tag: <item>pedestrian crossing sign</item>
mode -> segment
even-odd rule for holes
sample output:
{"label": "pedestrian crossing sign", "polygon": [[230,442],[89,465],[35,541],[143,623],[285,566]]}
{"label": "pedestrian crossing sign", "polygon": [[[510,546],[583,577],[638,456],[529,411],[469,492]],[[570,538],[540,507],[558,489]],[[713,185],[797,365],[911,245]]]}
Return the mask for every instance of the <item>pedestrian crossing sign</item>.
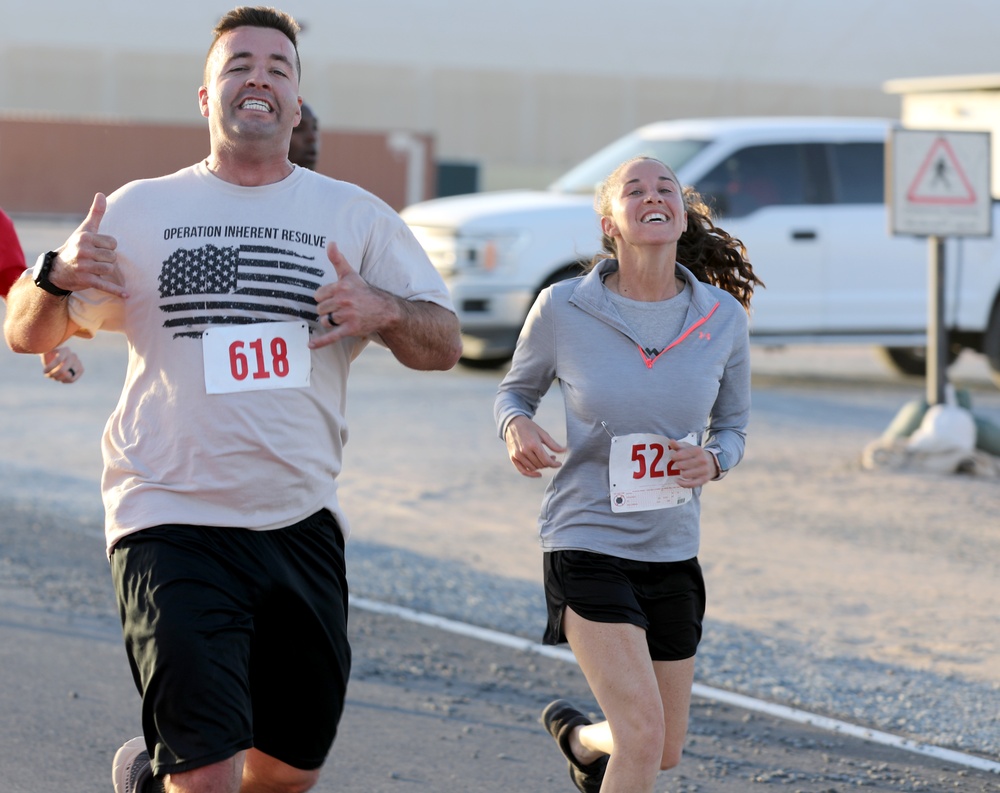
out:
{"label": "pedestrian crossing sign", "polygon": [[988,132],[972,132],[917,130],[897,128],[892,131],[887,159],[887,203],[890,208],[891,233],[924,236],[989,236],[992,232],[992,198],[990,188],[990,136]]}

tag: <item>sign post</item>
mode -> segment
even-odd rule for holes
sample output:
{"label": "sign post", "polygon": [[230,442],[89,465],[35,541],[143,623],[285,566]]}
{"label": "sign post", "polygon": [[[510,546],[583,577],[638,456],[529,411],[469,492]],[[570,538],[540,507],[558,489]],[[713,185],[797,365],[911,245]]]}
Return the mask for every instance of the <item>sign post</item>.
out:
{"label": "sign post", "polygon": [[927,354],[927,401],[929,405],[943,404],[945,397],[948,340],[944,314],[945,264],[945,236],[990,236],[992,232],[992,198],[990,188],[990,132],[933,131],[896,128],[890,134],[887,156],[886,201],[890,211],[890,234],[927,236],[929,245]]}

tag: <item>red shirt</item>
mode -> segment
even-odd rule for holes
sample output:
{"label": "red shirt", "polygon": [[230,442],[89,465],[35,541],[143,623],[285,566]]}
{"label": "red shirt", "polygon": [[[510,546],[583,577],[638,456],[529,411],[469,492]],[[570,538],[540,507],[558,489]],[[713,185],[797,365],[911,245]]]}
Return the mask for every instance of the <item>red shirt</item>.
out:
{"label": "red shirt", "polygon": [[20,276],[26,268],[26,264],[24,254],[11,219],[0,209],[0,297],[6,298],[11,286]]}

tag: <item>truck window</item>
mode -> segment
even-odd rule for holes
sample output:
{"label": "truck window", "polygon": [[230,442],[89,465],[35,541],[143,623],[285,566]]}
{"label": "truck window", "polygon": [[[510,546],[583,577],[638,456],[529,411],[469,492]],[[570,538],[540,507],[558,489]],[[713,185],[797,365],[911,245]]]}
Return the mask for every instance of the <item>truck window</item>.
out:
{"label": "truck window", "polygon": [[808,148],[797,144],[750,146],[733,153],[696,183],[696,188],[720,216],[736,218],[746,216],[766,206],[814,203],[817,199],[814,190],[809,189],[806,175]]}
{"label": "truck window", "polygon": [[835,144],[829,146],[831,168],[836,203],[853,204],[882,203],[884,199],[884,144],[880,142]]}
{"label": "truck window", "polygon": [[655,140],[631,135],[617,141],[601,150],[576,166],[551,185],[549,189],[558,192],[592,195],[613,170],[626,160],[639,156],[649,156],[660,160],[676,171],[681,168],[693,157],[707,145],[707,141],[680,139]]}

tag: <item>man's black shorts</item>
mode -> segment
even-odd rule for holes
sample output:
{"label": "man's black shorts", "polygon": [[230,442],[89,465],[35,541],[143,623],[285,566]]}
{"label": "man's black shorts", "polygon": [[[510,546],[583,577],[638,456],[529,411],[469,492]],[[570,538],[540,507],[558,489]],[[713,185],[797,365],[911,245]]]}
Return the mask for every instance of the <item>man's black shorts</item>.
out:
{"label": "man's black shorts", "polygon": [[348,592],[345,571],[343,537],[331,512],[324,510],[294,525],[271,531],[177,525],[159,526],[128,535],[117,543],[110,559],[130,665],[142,699],[142,726],[156,776],[185,771],[222,761],[251,746],[300,770],[319,768],[329,751],[341,716],[350,667],[347,621]]}
{"label": "man's black shorts", "polygon": [[587,551],[565,550],[545,552],[543,561],[548,620],[543,642],[552,645],[567,642],[562,625],[564,609],[568,606],[585,619],[596,622],[633,624],[645,630],[652,661],[682,660],[694,656],[701,638],[706,599],[704,580],[697,558],[676,562],[641,562]]}

